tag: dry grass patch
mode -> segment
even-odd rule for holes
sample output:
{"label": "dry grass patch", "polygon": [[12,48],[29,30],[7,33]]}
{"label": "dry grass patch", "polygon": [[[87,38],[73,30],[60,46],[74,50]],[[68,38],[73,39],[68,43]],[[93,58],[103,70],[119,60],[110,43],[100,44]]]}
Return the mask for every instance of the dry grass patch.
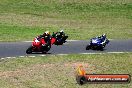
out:
{"label": "dry grass patch", "polygon": [[46,63],[48,64],[35,64],[31,66],[20,69],[17,69],[13,71],[8,71],[0,72],[0,79],[2,79],[6,81],[11,85],[17,86],[19,87],[23,86],[26,87],[30,86],[31,87],[38,85],[42,87],[49,87],[51,88],[53,86],[55,88],[59,88],[57,87],[61,88],[68,84],[69,84],[69,82],[74,84],[76,83],[75,78],[75,71],[78,65],[78,64],[82,64],[85,68],[89,70],[89,74],[91,70],[91,74],[93,71],[92,71],[94,67],[94,65],[92,68],[92,64],[90,64],[82,62],[68,62],[70,63],[65,62],[67,63],[62,63],[50,64]]}
{"label": "dry grass patch", "polygon": [[71,20],[65,19],[59,19],[47,17],[42,16],[40,17],[35,16],[31,15],[26,15],[22,14],[24,15],[9,13],[11,14],[4,14],[0,15],[0,22],[3,23],[9,24],[12,25],[23,26],[38,27],[48,27],[52,25],[53,26],[57,27],[70,28],[79,28],[87,25],[86,22],[82,21]]}

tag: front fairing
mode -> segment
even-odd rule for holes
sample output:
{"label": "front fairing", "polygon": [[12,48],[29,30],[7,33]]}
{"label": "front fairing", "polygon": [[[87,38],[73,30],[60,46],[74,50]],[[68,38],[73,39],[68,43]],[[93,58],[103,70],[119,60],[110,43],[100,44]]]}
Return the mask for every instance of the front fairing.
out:
{"label": "front fairing", "polygon": [[101,44],[101,40],[96,38],[92,38],[94,39],[91,39],[91,44],[96,45],[100,45]]}

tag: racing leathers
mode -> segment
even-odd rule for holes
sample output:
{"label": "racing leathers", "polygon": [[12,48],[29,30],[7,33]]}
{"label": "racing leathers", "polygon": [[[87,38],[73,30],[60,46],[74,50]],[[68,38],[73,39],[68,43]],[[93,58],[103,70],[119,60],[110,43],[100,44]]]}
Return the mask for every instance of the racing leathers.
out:
{"label": "racing leathers", "polygon": [[37,38],[37,39],[39,42],[41,38],[42,39],[43,38],[46,44],[51,44],[51,36],[50,35],[46,35],[42,34],[44,35],[39,35]]}

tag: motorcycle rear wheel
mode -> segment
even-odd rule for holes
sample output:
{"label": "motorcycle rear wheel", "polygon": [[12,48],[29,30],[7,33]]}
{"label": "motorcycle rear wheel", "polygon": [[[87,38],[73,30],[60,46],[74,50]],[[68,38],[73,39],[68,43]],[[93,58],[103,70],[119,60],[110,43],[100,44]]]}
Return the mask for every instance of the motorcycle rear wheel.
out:
{"label": "motorcycle rear wheel", "polygon": [[50,50],[51,46],[44,46],[46,47],[42,47],[42,53],[45,54]]}

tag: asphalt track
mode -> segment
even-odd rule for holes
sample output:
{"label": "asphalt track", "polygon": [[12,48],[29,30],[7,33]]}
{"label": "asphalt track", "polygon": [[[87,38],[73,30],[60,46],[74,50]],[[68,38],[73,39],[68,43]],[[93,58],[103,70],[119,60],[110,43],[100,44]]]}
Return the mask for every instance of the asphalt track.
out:
{"label": "asphalt track", "polygon": [[[85,53],[83,54],[92,53],[105,53],[112,52],[110,53],[114,52],[112,53],[125,52],[132,52],[132,40],[111,40],[109,44],[105,47],[104,51],[89,50],[85,50],[86,45],[89,44],[89,41],[85,41],[82,40],[78,41],[69,41],[63,45],[59,46],[53,45],[51,49],[48,53],[51,54],[74,54]],[[25,56],[28,55],[25,52],[27,48],[31,45],[31,42],[0,42],[0,58],[9,57]],[[32,55],[39,55],[37,54],[29,54]]]}

